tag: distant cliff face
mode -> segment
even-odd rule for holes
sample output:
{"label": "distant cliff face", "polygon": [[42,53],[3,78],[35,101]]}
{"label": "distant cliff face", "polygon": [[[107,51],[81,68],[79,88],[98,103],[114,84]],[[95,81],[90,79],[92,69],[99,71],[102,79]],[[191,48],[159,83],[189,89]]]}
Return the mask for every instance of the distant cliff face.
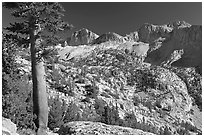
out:
{"label": "distant cliff face", "polygon": [[157,39],[161,37],[169,38],[167,37],[169,37],[169,33],[174,29],[171,27],[166,26],[168,25],[160,25],[162,26],[156,25],[145,23],[145,24],[141,26],[138,30],[139,41],[145,42],[147,43],[151,43],[155,41]]}
{"label": "distant cliff face", "polygon": [[147,23],[146,23],[143,25],[138,29],[138,33],[139,41],[150,43],[151,43],[158,39],[159,38],[163,38],[168,39],[170,36],[170,34],[173,30],[178,29],[188,28],[192,26],[191,25],[183,21],[175,21],[177,22],[172,22],[167,24],[161,25],[155,25]]}
{"label": "distant cliff face", "polygon": [[140,38],[147,42],[150,42],[150,49],[151,49],[148,53],[147,57],[145,61],[146,61],[155,65],[164,64],[183,67],[201,67],[202,65],[202,27],[193,25],[194,26],[190,26],[173,28],[171,32],[159,33],[160,34],[156,33],[155,35],[155,31],[149,31],[150,33],[144,37],[144,35]]}
{"label": "distant cliff face", "polygon": [[86,45],[92,43],[92,41],[96,39],[97,37],[98,39],[98,35],[92,32],[87,29],[84,29],[84,28],[80,30],[73,33],[69,41],[69,45],[71,46],[82,45]]}

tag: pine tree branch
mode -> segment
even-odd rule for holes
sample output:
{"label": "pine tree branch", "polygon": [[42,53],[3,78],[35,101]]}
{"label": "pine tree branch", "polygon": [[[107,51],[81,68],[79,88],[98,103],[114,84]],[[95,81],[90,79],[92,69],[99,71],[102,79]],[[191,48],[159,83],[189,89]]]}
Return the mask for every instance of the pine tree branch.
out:
{"label": "pine tree branch", "polygon": [[29,31],[29,29],[28,24],[24,22],[23,23],[19,22],[21,23],[18,22],[14,22],[16,23],[10,23],[10,26],[3,29],[10,31],[8,32],[17,33],[18,34],[19,33],[23,35],[26,35],[24,34],[28,35]]}
{"label": "pine tree branch", "polygon": [[4,34],[4,36],[6,40],[11,42],[12,43],[18,45],[16,46],[27,48],[29,45],[29,40],[25,38],[21,37],[17,35],[9,34]]}
{"label": "pine tree branch", "polygon": [[19,8],[19,7],[18,3],[14,2],[4,2],[3,1],[2,6],[8,9],[15,9]]}

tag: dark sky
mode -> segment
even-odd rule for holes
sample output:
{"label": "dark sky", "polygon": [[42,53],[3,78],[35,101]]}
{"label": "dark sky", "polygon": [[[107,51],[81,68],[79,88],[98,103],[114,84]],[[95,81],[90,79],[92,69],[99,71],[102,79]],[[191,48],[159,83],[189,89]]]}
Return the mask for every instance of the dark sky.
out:
{"label": "dark sky", "polygon": [[[145,23],[160,24],[164,24],[172,21],[179,20],[183,20],[191,24],[196,25],[202,25],[202,3],[194,2],[179,2],[181,3],[175,2],[170,3],[164,2],[165,3],[153,2],[154,3],[146,2],[104,2],[97,2],[93,3],[89,2],[83,2],[85,3],[79,2],[74,3],[69,2],[60,3],[62,4],[66,11],[64,19],[75,26],[77,28],[75,29],[86,28],[98,34],[102,34],[106,32],[115,32],[121,35],[124,35],[134,31],[138,28]],[[9,12],[3,8],[2,14],[3,26],[5,26],[11,21],[11,17],[7,15]]]}

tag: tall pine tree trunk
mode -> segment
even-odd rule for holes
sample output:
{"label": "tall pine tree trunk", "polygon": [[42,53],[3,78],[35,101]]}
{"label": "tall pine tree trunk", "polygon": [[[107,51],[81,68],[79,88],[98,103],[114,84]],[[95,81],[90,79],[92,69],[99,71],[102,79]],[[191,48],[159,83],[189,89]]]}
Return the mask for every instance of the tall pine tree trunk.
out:
{"label": "tall pine tree trunk", "polygon": [[37,117],[34,121],[35,124],[37,128],[36,132],[38,133],[36,134],[46,134],[47,125],[48,121],[48,104],[47,99],[46,86],[45,71],[43,59],[37,59],[36,56],[36,44],[35,33],[35,29],[31,29],[30,32],[30,39],[31,45],[30,49],[31,53],[32,76],[33,86],[33,113],[36,114]]}

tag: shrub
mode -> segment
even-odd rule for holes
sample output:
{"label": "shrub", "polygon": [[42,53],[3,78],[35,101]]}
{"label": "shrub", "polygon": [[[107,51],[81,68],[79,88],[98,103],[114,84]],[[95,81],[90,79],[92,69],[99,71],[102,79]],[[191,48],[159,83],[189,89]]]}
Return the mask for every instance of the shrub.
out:
{"label": "shrub", "polygon": [[[79,114],[80,111],[77,105],[73,101],[67,104],[65,100],[61,99],[59,96],[55,96],[55,98],[51,98],[48,100],[49,108],[49,113],[48,118],[49,118],[48,122],[48,126],[52,131],[55,128],[60,127],[64,125],[64,123],[67,123],[73,121],[77,121],[82,120],[83,117]],[[87,115],[86,118],[88,117]]]}
{"label": "shrub", "polygon": [[67,105],[66,107],[66,102],[60,99],[58,95],[57,97],[49,99],[48,102],[49,107],[50,109],[49,108],[48,121],[48,127],[52,130],[57,127],[59,127],[64,124],[64,121],[63,120],[66,113]]}
{"label": "shrub", "polygon": [[114,125],[119,125],[119,120],[120,118],[118,112],[118,107],[116,106],[117,107],[111,106],[113,107],[105,106],[104,109],[105,110],[102,116],[104,117],[104,121],[103,122],[107,124]]}
{"label": "shrub", "polygon": [[3,78],[6,84],[3,85],[2,104],[2,116],[8,118],[17,125],[18,128],[34,128],[33,122],[32,121],[33,117],[32,110],[32,104],[31,93],[32,89],[27,77],[25,76],[20,76],[16,74],[5,74],[4,73]]}
{"label": "shrub", "polygon": [[126,122],[125,126],[133,128],[138,128],[139,130],[140,125],[139,127],[139,123],[136,118],[133,112],[131,113],[126,113],[125,117],[124,118],[125,122],[126,120],[125,124]]}
{"label": "shrub", "polygon": [[170,128],[167,126],[165,126],[163,133],[165,135],[171,135],[172,134]]}
{"label": "shrub", "polygon": [[141,102],[141,100],[140,96],[135,96],[137,95],[133,96],[133,98],[132,98],[134,106],[138,106]]}
{"label": "shrub", "polygon": [[183,127],[177,129],[177,133],[180,135],[189,135],[189,131],[187,130]]}

